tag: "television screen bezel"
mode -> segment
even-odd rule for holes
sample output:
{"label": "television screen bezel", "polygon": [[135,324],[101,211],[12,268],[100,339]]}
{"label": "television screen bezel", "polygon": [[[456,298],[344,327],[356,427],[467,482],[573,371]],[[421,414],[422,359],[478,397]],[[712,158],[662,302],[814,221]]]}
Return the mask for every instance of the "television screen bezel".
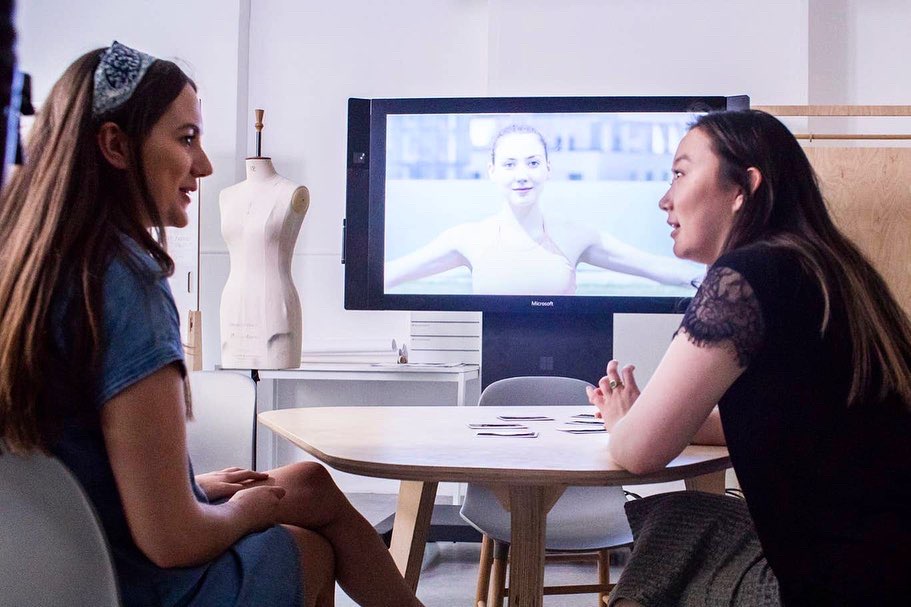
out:
{"label": "television screen bezel", "polygon": [[487,97],[471,98],[350,98],[348,104],[348,129],[346,215],[343,221],[343,241],[342,262],[345,266],[345,308],[350,310],[463,311],[526,313],[665,313],[681,311],[681,297],[586,295],[492,295],[386,294],[383,287],[385,211],[385,156],[387,116],[396,114],[511,113],[549,113],[674,112],[695,113],[749,108],[749,96],[732,96]]}

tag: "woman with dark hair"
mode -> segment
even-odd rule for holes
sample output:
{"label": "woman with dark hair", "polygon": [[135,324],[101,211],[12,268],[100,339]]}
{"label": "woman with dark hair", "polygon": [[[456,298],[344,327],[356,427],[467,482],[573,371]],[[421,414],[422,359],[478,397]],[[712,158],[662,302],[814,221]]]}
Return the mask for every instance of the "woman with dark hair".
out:
{"label": "woman with dark hair", "polygon": [[419,605],[372,526],[357,513],[321,466],[304,462],[264,473],[234,468],[194,477],[187,453],[185,423],[191,412],[176,309],[165,278],[174,270],[164,242],[165,226],[185,227],[191,190],[213,169],[201,145],[202,122],[194,83],[174,64],[117,44],[87,53],[74,62],[55,85],[31,131],[27,162],[3,191],[0,206],[0,444],[8,452],[47,451],[60,459],[81,483],[97,511],[112,551],[124,605],[333,605],[335,579],[361,605]]}
{"label": "woman with dark hair", "polygon": [[598,387],[588,392],[611,434],[610,453],[618,463],[637,473],[661,468],[691,442],[726,444],[746,500],[682,491],[629,502],[627,510],[636,540],[632,557],[612,597],[613,605],[904,605],[911,589],[907,570],[911,553],[911,326],[879,274],[831,221],[809,160],[792,134],[775,117],[756,111],[709,114],[699,119],[680,144],[674,160],[672,185],[659,204],[668,215],[675,255],[711,266],[658,369],[640,394],[632,368],[611,360]]}

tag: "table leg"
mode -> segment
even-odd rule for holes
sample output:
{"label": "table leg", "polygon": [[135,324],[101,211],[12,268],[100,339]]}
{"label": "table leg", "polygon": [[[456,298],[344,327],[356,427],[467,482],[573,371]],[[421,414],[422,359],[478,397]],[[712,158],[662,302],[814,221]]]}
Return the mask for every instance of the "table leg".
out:
{"label": "table leg", "polygon": [[399,570],[412,590],[416,592],[437,489],[437,482],[401,481],[395,519],[390,544],[390,552]]}
{"label": "table leg", "polygon": [[718,494],[724,494],[725,490],[725,470],[720,471],[690,478],[684,480],[685,486],[687,490],[692,490]]}
{"label": "table leg", "polygon": [[509,491],[511,522],[511,540],[509,598],[509,607],[543,607],[544,558],[544,547],[546,516],[550,492],[547,486],[510,486]]}

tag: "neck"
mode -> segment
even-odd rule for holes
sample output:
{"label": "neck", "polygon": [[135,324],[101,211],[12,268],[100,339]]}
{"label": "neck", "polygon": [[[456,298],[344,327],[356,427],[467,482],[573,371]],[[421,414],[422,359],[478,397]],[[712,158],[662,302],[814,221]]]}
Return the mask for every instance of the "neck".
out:
{"label": "neck", "polygon": [[538,204],[531,205],[527,207],[518,207],[507,204],[503,212],[504,217],[509,221],[514,223],[534,238],[538,236],[543,232],[543,214]]}
{"label": "neck", "polygon": [[277,175],[270,157],[254,157],[245,159],[246,171],[246,179],[259,181],[268,179]]}

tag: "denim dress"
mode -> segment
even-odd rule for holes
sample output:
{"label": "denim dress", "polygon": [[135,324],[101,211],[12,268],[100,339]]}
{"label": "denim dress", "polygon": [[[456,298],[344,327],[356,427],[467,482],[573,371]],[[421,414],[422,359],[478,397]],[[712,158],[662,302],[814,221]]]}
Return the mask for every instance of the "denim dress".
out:
{"label": "denim dress", "polygon": [[[298,553],[293,537],[281,525],[245,536],[212,561],[195,567],[160,568],[147,558],[133,541],[104,443],[99,419],[102,407],[125,388],[175,362],[185,375],[178,313],[167,282],[154,259],[133,240],[122,236],[127,253],[115,258],[103,272],[103,347],[100,376],[81,381],[91,373],[83,361],[73,360],[71,306],[76,290],[72,285],[56,295],[51,312],[51,332],[58,368],[65,370],[49,379],[47,395],[54,403],[67,403],[59,407],[64,416],[62,431],[50,449],[78,478],[99,516],[113,556],[122,601],[125,606],[301,605],[302,595]],[[191,462],[187,463],[188,482],[199,502],[208,502],[194,479]],[[92,390],[76,389],[78,385],[91,386]]]}

